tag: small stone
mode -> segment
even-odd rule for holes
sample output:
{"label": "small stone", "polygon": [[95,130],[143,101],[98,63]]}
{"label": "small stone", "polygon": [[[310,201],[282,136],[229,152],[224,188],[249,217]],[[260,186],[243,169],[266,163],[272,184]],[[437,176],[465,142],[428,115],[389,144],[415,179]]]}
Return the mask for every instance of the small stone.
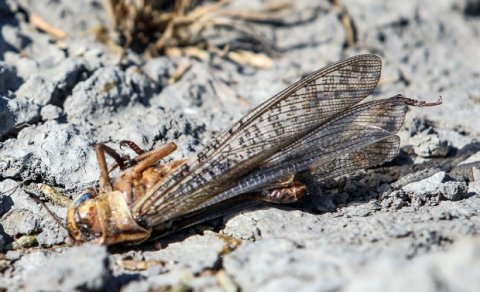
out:
{"label": "small stone", "polygon": [[15,250],[9,250],[5,255],[5,259],[9,261],[15,261],[21,258],[22,256],[22,252]]}
{"label": "small stone", "polygon": [[4,229],[4,232],[13,237],[14,236],[26,234],[31,234],[38,231],[39,225],[38,221],[38,217],[29,210],[19,209],[15,209],[2,217],[2,225]]}
{"label": "small stone", "polygon": [[192,236],[181,242],[169,244],[167,248],[154,252],[145,252],[144,255],[145,260],[156,260],[170,262],[174,262],[178,265],[187,267],[194,273],[199,273],[205,269],[214,268],[217,264],[220,258],[220,255],[224,248],[225,242],[218,236],[211,232],[205,232],[204,236]]}
{"label": "small stone", "polygon": [[42,119],[46,121],[51,120],[57,120],[61,117],[62,113],[62,109],[60,107],[53,105],[49,104],[41,108],[41,112],[40,112]]}
{"label": "small stone", "polygon": [[468,192],[479,194],[480,194],[480,169],[476,167],[473,167],[472,169],[472,173],[473,181],[470,182],[468,188]]}
{"label": "small stone", "polygon": [[68,249],[65,253],[54,256],[45,260],[42,265],[28,271],[24,277],[29,280],[25,282],[25,291],[44,291],[51,290],[53,286],[57,291],[88,291],[104,289],[110,276],[109,272],[106,266],[108,255],[105,247],[96,245],[86,244]]}
{"label": "small stone", "polygon": [[441,171],[427,178],[423,179],[419,181],[410,183],[402,187],[402,190],[407,193],[411,193],[421,195],[419,196],[429,193],[435,193],[438,189],[439,186],[445,178],[447,174],[443,171]]}
{"label": "small stone", "polygon": [[443,170],[429,177],[419,181],[410,183],[402,187],[402,191],[404,192],[412,198],[412,203],[422,205],[428,202],[435,204],[439,201],[440,188],[442,187],[442,182],[446,179],[446,174]]}
{"label": "small stone", "polygon": [[381,207],[384,208],[390,208],[394,210],[398,210],[407,205],[407,201],[408,197],[406,196],[404,191],[400,190],[396,190],[392,192],[383,197],[381,201]]}
{"label": "small stone", "polygon": [[442,184],[441,193],[443,197],[444,198],[448,200],[456,201],[461,199],[464,198],[468,191],[468,187],[466,183],[464,182],[449,181]]}
{"label": "small stone", "polygon": [[47,105],[51,100],[54,87],[52,83],[37,75],[33,75],[25,81],[15,93],[16,97],[22,101],[31,102],[37,104],[41,106]]}
{"label": "small stone", "polygon": [[1,41],[6,43],[13,48],[18,51],[22,50],[28,43],[31,40],[23,35],[18,27],[10,25],[7,25],[3,24],[1,28],[1,37],[4,39]]}
{"label": "small stone", "polygon": [[88,120],[97,116],[102,117],[110,115],[120,109],[138,102],[140,97],[135,91],[132,85],[126,83],[126,73],[118,68],[106,67],[97,70],[87,79],[77,84],[72,90],[71,96],[65,100],[64,109],[69,121],[74,123],[81,124]]}
{"label": "small stone", "polygon": [[451,147],[450,142],[445,140],[441,139],[438,134],[427,129],[414,136],[411,141],[413,147],[416,154],[420,156],[425,158],[434,157],[445,157],[448,153]]}
{"label": "small stone", "polygon": [[38,73],[39,71],[39,66],[37,62],[35,60],[28,58],[15,57],[16,59],[15,65],[19,76],[26,79],[31,76]]}

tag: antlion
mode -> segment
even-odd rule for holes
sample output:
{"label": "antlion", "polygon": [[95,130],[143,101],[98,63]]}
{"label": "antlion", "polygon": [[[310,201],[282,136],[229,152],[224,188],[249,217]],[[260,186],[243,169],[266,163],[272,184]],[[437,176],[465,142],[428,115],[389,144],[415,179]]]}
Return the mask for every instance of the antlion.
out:
{"label": "antlion", "polygon": [[[408,98],[401,95],[363,103],[358,103],[372,93],[378,82],[381,71],[381,60],[378,56],[367,54],[352,57],[325,67],[296,82],[259,106],[212,141],[202,150],[188,160],[179,160],[164,164],[158,162],[177,148],[173,142],[146,153],[133,142],[123,140],[121,145],[127,145],[139,155],[133,159],[122,157],[105,144],[97,144],[96,153],[100,168],[99,189],[88,189],[77,197],[68,208],[67,227],[72,238],[76,241],[93,241],[107,245],[125,242],[138,243],[147,239],[153,234],[162,235],[224,214],[233,208],[250,201],[266,201],[276,203],[290,203],[299,200],[305,193],[305,187],[296,177],[303,172],[310,172],[321,180],[335,177],[380,164],[394,158],[399,152],[400,138],[396,135],[404,120],[407,106],[432,106],[442,104],[442,99],[429,103]],[[105,154],[111,155],[122,171],[113,182],[109,176]]]}

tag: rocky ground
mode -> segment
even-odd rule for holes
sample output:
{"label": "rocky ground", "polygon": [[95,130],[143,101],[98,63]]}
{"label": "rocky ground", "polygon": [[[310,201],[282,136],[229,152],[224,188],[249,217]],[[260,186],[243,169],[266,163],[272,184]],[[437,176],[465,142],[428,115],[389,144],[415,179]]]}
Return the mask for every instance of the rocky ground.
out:
{"label": "rocky ground", "polygon": [[[298,289],[314,291],[477,291],[480,274],[480,143],[476,141],[480,135],[480,2],[447,0],[411,1],[343,1],[346,11],[325,1],[295,1],[289,12],[290,24],[281,26],[259,25],[279,51],[270,68],[259,69],[214,56],[208,61],[190,57],[149,59],[130,51],[119,67],[119,56],[93,38],[92,28],[108,21],[99,1],[5,1],[0,5],[0,289],[13,291],[82,290],[146,291],[151,289],[277,291]],[[388,97],[400,93],[419,99],[433,101],[442,95],[444,103],[439,107],[411,109],[401,132],[402,150],[398,158],[388,164],[321,185],[310,186],[308,199],[298,205],[245,210],[157,241],[135,246],[102,247],[88,244],[72,245],[66,233],[41,204],[25,192],[41,183],[52,186],[70,198],[98,181],[98,170],[93,145],[99,140],[115,146],[123,139],[133,140],[148,149],[173,140],[180,146],[174,157],[188,157],[200,149],[206,142],[255,106],[302,76],[331,62],[360,53],[376,53],[383,59],[382,79],[372,98]],[[27,20],[32,12],[68,33],[68,38],[55,42],[51,35],[35,29]],[[65,218],[65,197],[43,196],[42,201],[60,218]],[[351,46],[342,15],[349,15],[355,24],[356,40]],[[175,83],[171,80],[182,66],[190,68]],[[250,1],[246,9],[256,9],[260,1]]]}

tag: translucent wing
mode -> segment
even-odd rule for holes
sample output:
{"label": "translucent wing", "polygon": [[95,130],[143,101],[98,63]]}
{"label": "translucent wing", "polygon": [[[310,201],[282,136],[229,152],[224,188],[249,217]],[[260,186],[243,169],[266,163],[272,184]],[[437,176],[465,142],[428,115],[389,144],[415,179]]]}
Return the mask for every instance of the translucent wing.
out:
{"label": "translucent wing", "polygon": [[[312,171],[315,181],[319,182],[353,172],[378,165],[386,161],[389,161],[398,155],[400,140],[398,136],[394,135],[386,138],[380,141],[366,146],[361,149],[342,155],[324,163],[316,169]],[[246,193],[231,198],[218,201],[213,200],[187,214],[184,218],[175,219],[175,230],[181,229],[203,222],[219,217],[228,213],[232,213],[250,206],[255,206],[261,197],[260,193]]]}
{"label": "translucent wing", "polygon": [[374,55],[360,55],[328,66],[317,71],[292,85],[258,107],[238,122],[230,129],[212,142],[165,180],[157,185],[133,206],[132,210],[135,217],[142,220],[148,225],[153,226],[185,213],[209,200],[216,195],[232,187],[234,180],[242,177],[279,151],[327,121],[337,114],[349,108],[370,94],[378,83],[381,69],[381,59]]}
{"label": "translucent wing", "polygon": [[[234,186],[204,203],[202,207],[222,201],[240,194],[257,191],[287,176],[310,169],[317,169],[320,174],[332,163],[336,167],[342,163],[346,163],[346,159],[350,159],[353,165],[364,165],[369,166],[379,164],[374,155],[367,155],[366,151],[373,152],[369,146],[373,144],[379,146],[377,142],[388,139],[396,133],[402,125],[407,108],[406,99],[394,97],[387,99],[374,101],[357,105],[345,111],[334,118],[308,133],[300,139],[295,141],[262,163],[259,168],[243,178]],[[343,173],[352,172],[347,167]],[[384,154],[385,158],[389,158],[391,155]],[[363,162],[364,158],[373,160]],[[375,151],[381,152],[383,150],[379,149]],[[361,163],[354,160],[363,161]],[[360,156],[355,157],[356,153]]]}
{"label": "translucent wing", "polygon": [[396,157],[399,151],[400,139],[398,136],[394,135],[386,138],[378,142],[368,145],[363,148],[340,156],[328,162],[323,164],[313,171],[313,174],[318,182],[333,178],[367,168],[379,165]]}

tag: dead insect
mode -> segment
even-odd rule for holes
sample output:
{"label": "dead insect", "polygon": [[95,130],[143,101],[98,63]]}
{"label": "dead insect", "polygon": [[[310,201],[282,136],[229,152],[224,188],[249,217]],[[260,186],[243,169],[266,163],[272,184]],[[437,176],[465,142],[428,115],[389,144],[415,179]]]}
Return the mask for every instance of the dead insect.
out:
{"label": "dead insect", "polygon": [[[98,190],[90,189],[78,196],[68,208],[67,225],[70,234],[75,241],[93,241],[108,245],[122,242],[139,243],[149,238],[153,231],[160,235],[183,228],[225,213],[248,202],[265,201],[276,203],[288,203],[297,201],[305,192],[305,186],[295,178],[301,172],[310,172],[322,180],[380,164],[395,157],[399,150],[399,137],[395,135],[401,126],[408,106],[431,106],[441,104],[441,100],[430,103],[415,100],[398,95],[391,98],[359,103],[374,90],[380,77],[381,59],[374,55],[359,55],[327,66],[298,81],[268,100],[241,119],[228,130],[209,143],[205,148],[190,159],[163,164],[158,161],[176,149],[175,143],[169,143],[155,150],[144,152],[132,142],[123,141],[121,145],[127,145],[139,155],[133,159],[122,157],[106,145],[97,144],[96,153],[100,168],[100,186]],[[124,171],[112,182],[110,178],[104,153],[113,157],[119,167]]]}

